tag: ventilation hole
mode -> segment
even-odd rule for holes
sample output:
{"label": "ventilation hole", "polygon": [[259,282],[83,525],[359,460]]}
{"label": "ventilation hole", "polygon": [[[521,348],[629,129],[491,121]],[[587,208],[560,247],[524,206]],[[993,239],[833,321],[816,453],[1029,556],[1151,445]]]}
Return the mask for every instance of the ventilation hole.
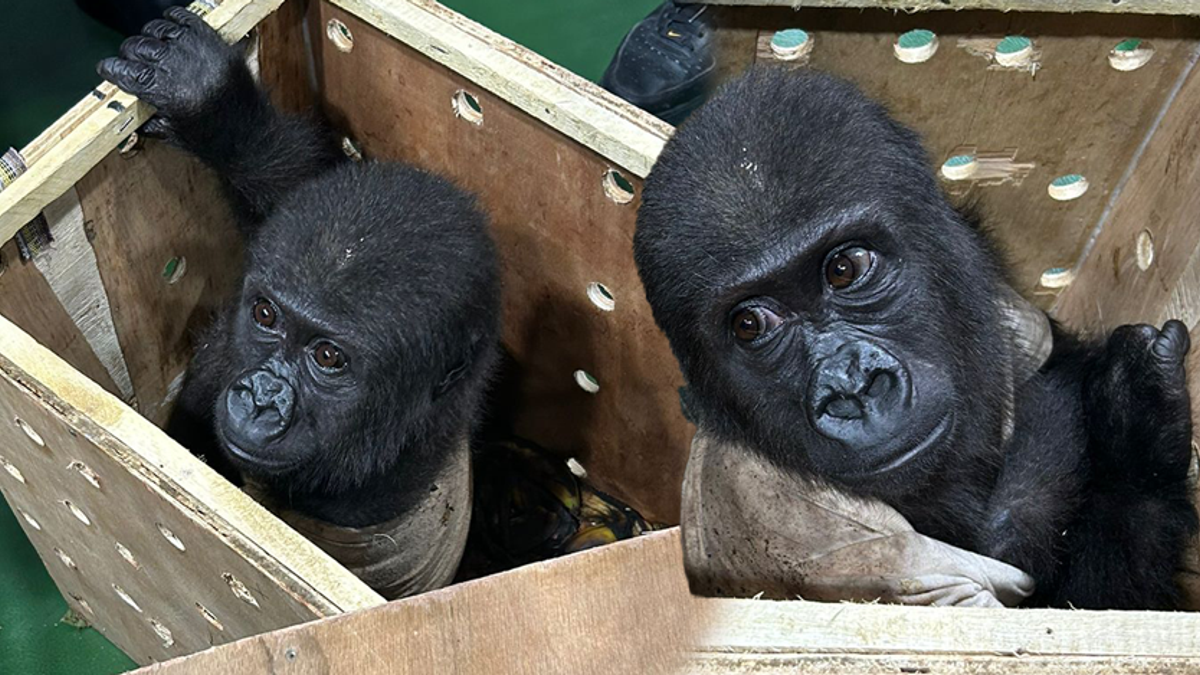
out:
{"label": "ventilation hole", "polygon": [[70,512],[81,522],[85,525],[89,526],[91,525],[91,521],[87,514],[85,513],[70,500],[63,500],[62,504],[67,507]]}
{"label": "ventilation hole", "polygon": [[938,48],[938,40],[936,35],[931,31],[923,29],[917,29],[901,34],[894,45],[894,53],[896,58],[902,62],[912,64],[922,63],[929,60],[936,52]]}
{"label": "ventilation hole", "polygon": [[126,591],[116,584],[112,584],[111,586],[114,591],[125,603],[141,614],[142,610],[138,604]]}
{"label": "ventilation hole", "polygon": [[1147,64],[1154,53],[1154,48],[1149,42],[1136,38],[1131,38],[1119,42],[1110,52],[1108,58],[1111,67],[1119,71],[1133,71]]}
{"label": "ventilation hole", "polygon": [[592,282],[588,284],[586,291],[587,296],[596,307],[604,311],[613,311],[615,307],[615,300],[610,290],[604,284],[597,282]]}
{"label": "ventilation hole", "polygon": [[42,528],[38,522],[30,515],[26,511],[20,510],[20,514],[29,526],[38,531],[42,531]]}
{"label": "ventilation hole", "polygon": [[79,570],[73,559],[58,547],[54,547],[53,551],[63,565],[73,570]]}
{"label": "ventilation hole", "polygon": [[479,102],[475,96],[463,90],[458,90],[454,95],[452,99],[452,106],[456,116],[469,122],[476,125],[481,125],[483,120],[482,108]]}
{"label": "ventilation hole", "polygon": [[160,523],[156,523],[156,526],[164,538],[180,551],[185,551],[186,549],[182,541],[169,529]]}
{"label": "ventilation hole", "polygon": [[98,476],[86,465],[80,461],[74,461],[68,464],[68,469],[72,469],[78,471],[81,476],[90,484],[97,489],[102,488]]}
{"label": "ventilation hole", "polygon": [[118,152],[121,157],[130,158],[138,154],[140,147],[140,137],[137,132],[133,132],[118,145]]}
{"label": "ventilation hole", "polygon": [[1063,267],[1056,267],[1045,270],[1040,278],[1040,285],[1046,288],[1053,289],[1057,289],[1066,287],[1073,281],[1074,275],[1073,271],[1069,268]]}
{"label": "ventilation hole", "polygon": [[363,156],[359,147],[350,137],[343,137],[341,145],[342,150],[347,157],[356,162],[360,162],[363,160]]}
{"label": "ventilation hole", "polygon": [[45,442],[39,434],[21,418],[17,417],[14,420],[16,425],[24,432],[27,437],[40,447],[45,447]]}
{"label": "ventilation hole", "polygon": [[119,542],[115,542],[115,548],[119,555],[129,564],[136,569],[140,569],[140,565],[139,563],[128,548]]}
{"label": "ventilation hole", "polygon": [[21,471],[4,457],[0,455],[0,464],[8,474],[9,474],[21,483],[27,483]]}
{"label": "ventilation hole", "polygon": [[598,392],[600,387],[598,381],[590,374],[583,370],[575,370],[574,375],[575,381],[580,388],[589,393],[594,394]]}
{"label": "ventilation hole", "polygon": [[72,594],[70,596],[87,614],[94,615],[94,611],[88,602],[79,596]]}
{"label": "ventilation hole", "polygon": [[260,608],[258,601],[244,584],[229,573],[223,573],[222,576],[236,597],[256,608]]}
{"label": "ventilation hole", "polygon": [[1153,238],[1149,230],[1144,229],[1136,236],[1136,259],[1138,268],[1142,271],[1148,270],[1153,263],[1155,258],[1155,251]]}
{"label": "ventilation hole", "polygon": [[778,59],[787,61],[799,59],[810,54],[814,45],[814,41],[811,35],[799,28],[780,30],[773,34],[770,44],[771,51]]}
{"label": "ventilation hole", "polygon": [[172,632],[168,628],[158,621],[153,619],[149,619],[148,622],[154,632],[160,639],[164,648],[171,648],[175,643]]}
{"label": "ventilation hole", "polygon": [[187,266],[186,258],[182,257],[172,257],[164,266],[161,274],[168,284],[172,285],[176,283],[183,277],[186,272]]}
{"label": "ventilation hole", "polygon": [[569,470],[572,474],[581,479],[585,479],[587,476],[587,470],[580,464],[576,458],[572,457],[567,459],[566,463]]}
{"label": "ventilation hole", "polygon": [[211,625],[220,631],[224,631],[224,626],[213,613],[200,603],[196,603],[195,606],[203,618]]}
{"label": "ventilation hole", "polygon": [[971,155],[956,155],[947,159],[943,164],[941,168],[941,173],[946,179],[956,181],[969,179],[975,172],[978,166],[976,158]]}
{"label": "ventilation hole", "polygon": [[353,47],[353,37],[348,27],[338,19],[334,18],[329,20],[326,33],[328,38],[340,52],[349,53]]}
{"label": "ventilation hole", "polygon": [[1060,201],[1070,201],[1078,198],[1087,192],[1089,185],[1087,179],[1080,174],[1067,174],[1054,179],[1048,186],[1047,190],[1049,195],[1054,199]]}
{"label": "ventilation hole", "polygon": [[608,169],[605,173],[602,181],[602,185],[605,193],[612,201],[618,204],[626,204],[632,201],[634,197],[634,188],[631,182],[618,171],[614,169]]}
{"label": "ventilation hole", "polygon": [[1029,38],[1021,36],[1006,36],[996,45],[994,57],[997,64],[1008,67],[1016,67],[1025,65],[1031,60],[1033,48],[1032,42]]}

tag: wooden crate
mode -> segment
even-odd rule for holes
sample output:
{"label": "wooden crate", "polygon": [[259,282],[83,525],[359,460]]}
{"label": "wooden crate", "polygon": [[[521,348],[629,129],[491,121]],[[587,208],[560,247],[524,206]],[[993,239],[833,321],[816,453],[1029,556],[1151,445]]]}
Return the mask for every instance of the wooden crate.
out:
{"label": "wooden crate", "polygon": [[[1200,617],[1184,613],[937,609],[691,598],[683,581],[676,530],[386,604],[351,575],[160,432],[191,352],[188,337],[233,284],[237,239],[210,172],[185,156],[154,143],[116,150],[153,111],[104,84],[22,151],[30,169],[0,193],[0,242],[41,212],[57,238],[52,253],[22,264],[11,241],[0,250],[0,487],[72,607],[140,663],[158,662],[233,643],[151,668],[169,672],[653,672],[678,667],[695,672],[774,672],[803,667],[816,672],[1187,672],[1200,668]],[[517,362],[508,384],[516,432],[579,459],[597,483],[661,522],[677,523],[681,477],[692,429],[680,415],[676,389],[682,382],[665,341],[653,323],[632,263],[631,242],[640,187],[672,129],[522,48],[428,0],[227,0],[207,17],[232,41],[254,30],[261,76],[279,105],[293,110],[317,105],[369,156],[407,160],[451,177],[480,196],[492,219],[504,266],[505,344]],[[1089,329],[1177,316],[1195,330],[1200,314],[1200,228],[1192,223],[1200,175],[1200,76],[1194,73],[1200,30],[1191,18],[973,12],[908,15],[841,9],[730,8],[719,37],[728,71],[762,58],[761,39],[777,28],[802,22],[819,40],[810,63],[852,77],[924,133],[937,159],[964,143],[987,149],[1019,148],[1018,161],[1034,163],[1022,180],[968,190],[995,213],[1000,237],[1015,250],[1019,285],[1068,324]],[[1042,51],[1037,74],[991,71],[957,36],[1014,32],[1031,36]],[[923,24],[945,36],[933,62],[908,67],[890,56],[895,35]],[[1159,50],[1146,67],[1127,73],[1111,70],[1105,57],[1117,39],[1147,36]],[[1087,174],[1092,186],[1082,198],[1060,203],[1045,195],[1049,179],[1072,170]],[[1052,290],[1039,282],[1046,267],[1068,268],[1075,282]],[[456,117],[453,100],[468,93],[480,104],[481,121]],[[588,297],[590,283],[611,288],[616,304],[609,312]],[[601,386],[593,395],[576,386],[577,369],[593,374]],[[633,186],[632,199],[613,188],[608,172],[619,171]],[[333,20],[352,36],[338,48],[327,36]],[[954,106],[960,88],[975,106],[969,115]]]}

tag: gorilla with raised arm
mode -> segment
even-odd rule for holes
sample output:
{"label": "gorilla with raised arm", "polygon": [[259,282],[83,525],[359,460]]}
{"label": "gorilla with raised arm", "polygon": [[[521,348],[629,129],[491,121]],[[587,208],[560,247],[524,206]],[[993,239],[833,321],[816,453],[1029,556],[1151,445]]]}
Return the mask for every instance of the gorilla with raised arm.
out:
{"label": "gorilla with raised arm", "polygon": [[[367,579],[388,595],[409,594],[448,582],[461,553],[469,512],[469,437],[497,348],[500,308],[497,261],[485,218],[472,197],[446,180],[403,164],[348,161],[331,135],[309,120],[278,113],[257,87],[240,54],[199,17],[177,7],[122,45],[119,56],[99,63],[101,76],[158,108],[143,130],[199,157],[219,175],[236,212],[245,243],[245,269],[237,291],[199,341],[169,430],[176,438],[265,491],[267,500],[280,508],[335,527],[364,528],[390,522],[388,536],[410,538],[397,544],[431,552],[421,579],[396,586],[394,578]],[[429,506],[434,495],[446,513]]]}
{"label": "gorilla with raised arm", "polygon": [[[846,82],[816,72],[766,68],[731,83],[686,123],[667,144],[645,184],[634,244],[636,262],[657,322],[666,334],[688,383],[687,406],[705,432],[726,442],[741,443],[779,469],[892,505],[922,533],[1028,571],[1038,585],[1030,604],[1106,608],[1171,608],[1181,599],[1172,577],[1198,524],[1187,481],[1192,426],[1183,364],[1190,340],[1183,324],[1122,326],[1102,342],[1079,339],[1054,326],[1013,292],[997,254],[979,227],[951,206],[940,190],[918,137]],[[1046,325],[1047,349],[1014,349],[1013,307]]]}

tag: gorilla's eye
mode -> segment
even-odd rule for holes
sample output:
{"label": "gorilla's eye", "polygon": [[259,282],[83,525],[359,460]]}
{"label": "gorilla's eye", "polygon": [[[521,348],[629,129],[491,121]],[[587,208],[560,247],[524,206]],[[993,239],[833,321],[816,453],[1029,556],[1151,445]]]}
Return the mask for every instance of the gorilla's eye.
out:
{"label": "gorilla's eye", "polygon": [[277,313],[275,308],[272,303],[265,299],[259,298],[255,303],[252,311],[254,320],[261,326],[269,328],[275,325],[277,318]]}
{"label": "gorilla's eye", "polygon": [[324,369],[339,369],[345,366],[345,358],[342,352],[338,347],[327,341],[323,341],[314,346],[312,354],[313,358],[317,365]]}
{"label": "gorilla's eye", "polygon": [[738,340],[745,342],[752,342],[776,327],[781,323],[780,317],[773,312],[761,306],[748,306],[735,311],[731,325],[733,333]]}
{"label": "gorilla's eye", "polygon": [[862,247],[850,247],[839,252],[829,259],[826,265],[825,274],[827,282],[835,289],[845,289],[869,272],[875,261],[874,253]]}

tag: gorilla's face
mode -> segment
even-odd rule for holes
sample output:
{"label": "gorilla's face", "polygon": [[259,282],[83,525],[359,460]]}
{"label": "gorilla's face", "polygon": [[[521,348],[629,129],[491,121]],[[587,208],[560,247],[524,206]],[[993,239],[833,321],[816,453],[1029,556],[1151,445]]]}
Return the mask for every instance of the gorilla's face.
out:
{"label": "gorilla's face", "polygon": [[888,498],[914,494],[949,454],[998,447],[1011,394],[1007,345],[1001,331],[997,297],[1006,285],[983,238],[947,203],[935,181],[918,138],[848,84],[819,74],[766,68],[734,82],[691,117],[668,142],[646,182],[634,244],[636,262],[656,321],[669,338],[691,392],[688,403],[711,433],[751,445],[777,462]]}
{"label": "gorilla's face", "polygon": [[305,303],[279,295],[260,285],[249,279],[236,307],[232,307],[233,334],[228,345],[241,368],[233,370],[218,399],[215,410],[216,434],[234,463],[243,470],[255,474],[285,473],[298,467],[320,450],[322,438],[337,438],[339,426],[352,419],[362,381],[360,374],[370,364],[350,328],[317,321],[312,312],[303,311]]}
{"label": "gorilla's face", "polygon": [[773,445],[785,445],[802,452],[811,471],[850,483],[870,483],[902,474],[908,463],[928,462],[955,439],[956,401],[965,398],[949,357],[955,350],[945,344],[946,326],[939,325],[933,281],[896,234],[904,228],[865,208],[853,208],[795,227],[792,237],[728,290],[712,308],[714,324],[708,344],[732,401],[745,421]]}

